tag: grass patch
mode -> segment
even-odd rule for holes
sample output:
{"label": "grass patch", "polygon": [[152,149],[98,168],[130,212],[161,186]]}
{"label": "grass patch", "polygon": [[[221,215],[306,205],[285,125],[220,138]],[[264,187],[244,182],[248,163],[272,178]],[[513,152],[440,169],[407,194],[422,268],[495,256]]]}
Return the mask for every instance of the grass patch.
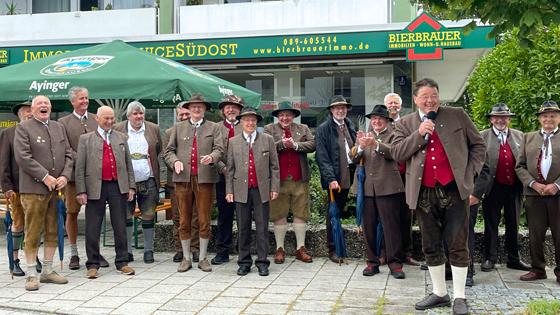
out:
{"label": "grass patch", "polygon": [[560,314],[560,301],[554,300],[534,300],[529,303],[526,310],[523,314],[530,315],[551,315]]}

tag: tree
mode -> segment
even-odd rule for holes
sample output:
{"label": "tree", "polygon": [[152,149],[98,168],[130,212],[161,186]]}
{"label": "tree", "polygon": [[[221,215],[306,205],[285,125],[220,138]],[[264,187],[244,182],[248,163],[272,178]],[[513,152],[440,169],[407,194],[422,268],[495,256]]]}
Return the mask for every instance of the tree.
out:
{"label": "tree", "polygon": [[489,126],[489,121],[485,116],[494,104],[501,102],[506,103],[517,115],[513,120],[513,126],[524,131],[529,131],[538,129],[537,118],[534,114],[545,100],[551,99],[560,102],[560,25],[548,28],[541,28],[528,38],[535,44],[529,49],[522,48],[516,30],[503,35],[503,41],[498,45],[487,55],[480,60],[477,67],[468,80],[468,94],[472,101],[468,109],[475,123],[481,128]]}
{"label": "tree", "polygon": [[[495,28],[490,35],[495,36],[516,28],[518,29],[517,35],[521,40],[520,44],[524,47],[531,45],[530,35],[544,26],[550,26],[556,24],[560,24],[560,0],[446,0],[420,0],[421,4],[427,7],[436,14],[441,14],[453,20],[476,18],[480,18],[482,22],[495,24]],[[473,28],[476,24],[472,22],[469,27]]]}

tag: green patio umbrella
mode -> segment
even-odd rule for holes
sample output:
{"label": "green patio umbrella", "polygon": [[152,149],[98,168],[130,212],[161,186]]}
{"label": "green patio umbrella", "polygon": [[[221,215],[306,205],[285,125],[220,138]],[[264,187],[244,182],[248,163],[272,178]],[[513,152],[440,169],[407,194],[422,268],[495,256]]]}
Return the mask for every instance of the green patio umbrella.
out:
{"label": "green patio umbrella", "polygon": [[243,97],[248,105],[258,108],[260,104],[260,94],[219,78],[174,61],[145,52],[119,40],[110,42],[40,59],[27,63],[17,64],[0,69],[0,111],[8,111],[14,103],[32,99],[35,95],[45,95],[52,99],[54,110],[71,110],[67,93],[72,86],[83,86],[89,89],[89,99],[104,100],[139,100],[149,108],[170,106],[188,98],[194,93],[201,93],[210,103],[219,103],[227,94],[234,94]]}

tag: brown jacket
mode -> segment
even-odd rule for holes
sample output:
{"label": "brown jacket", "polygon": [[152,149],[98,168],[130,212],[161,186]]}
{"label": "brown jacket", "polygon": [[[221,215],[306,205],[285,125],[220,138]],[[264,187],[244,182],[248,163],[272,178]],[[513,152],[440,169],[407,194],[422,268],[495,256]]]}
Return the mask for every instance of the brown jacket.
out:
{"label": "brown jacket", "polygon": [[[485,141],[486,147],[486,157],[484,165],[479,175],[476,179],[474,189],[472,195],[482,200],[486,194],[489,194],[492,189],[496,175],[496,170],[498,162],[499,156],[500,141],[497,135],[494,133],[492,128],[482,130],[481,135]],[[508,131],[507,141],[510,147],[516,162],[519,160],[520,150],[523,139],[523,134],[521,131],[510,128],[508,128],[509,132]],[[521,192],[521,186],[518,180],[516,184],[519,188],[519,192]]]}
{"label": "brown jacket", "polygon": [[[63,117],[57,120],[58,122],[64,125],[66,131],[66,135],[70,144],[72,151],[74,162],[76,159],[76,157],[79,139],[81,135],[96,130],[98,126],[96,115],[88,112],[86,121],[82,122],[72,113]],[[71,178],[68,180],[72,182],[74,181],[74,174],[75,168],[74,166]]]}
{"label": "brown jacket", "polygon": [[[543,137],[539,130],[525,134],[520,151],[521,152],[516,164],[516,172],[523,185],[523,194],[529,196],[541,196],[538,193],[528,186],[532,181],[536,181],[538,178],[537,165],[543,142]],[[560,186],[560,133],[558,133],[550,139],[552,150],[552,163],[546,179],[545,184],[555,183]]]}
{"label": "brown jacket", "polygon": [[43,178],[48,174],[56,178],[64,176],[69,180],[72,174],[73,162],[72,151],[63,125],[55,121],[48,120],[48,128],[36,119],[32,118],[19,124],[16,128],[16,133],[14,141],[14,147],[15,157],[20,167],[19,178],[19,193],[48,194],[49,190],[42,182]]}
{"label": "brown jacket", "polygon": [[[299,157],[302,175],[302,181],[308,182],[310,178],[310,169],[307,154],[315,151],[315,139],[307,125],[302,124],[292,123],[290,129],[294,142],[296,142],[298,146],[297,150]],[[274,123],[264,126],[264,132],[272,136],[275,142],[276,148],[278,153],[284,149],[282,140],[284,136],[284,131],[279,123]]]}
{"label": "brown jacket", "polygon": [[11,190],[17,192],[19,191],[19,166],[17,165],[14,153],[14,143],[15,131],[17,126],[13,126],[3,131],[0,135],[0,183],[2,191],[5,192]]}
{"label": "brown jacket", "polygon": [[[198,157],[197,161],[198,171],[198,183],[214,183],[218,182],[218,174],[215,167],[216,163],[222,159],[223,151],[223,144],[222,133],[218,124],[204,119],[197,131],[197,151]],[[184,170],[179,174],[173,171],[173,182],[190,182],[191,173],[191,155],[193,144],[194,127],[189,120],[176,124],[172,129],[169,140],[164,152],[164,157],[167,165],[173,166],[176,161],[181,161],[184,166]],[[211,155],[213,163],[209,165],[204,165],[200,163],[200,158],[205,155]]]}
{"label": "brown jacket", "polygon": [[[77,155],[75,175],[76,181],[76,194],[87,193],[88,199],[95,200],[100,199],[102,179],[103,143],[103,139],[96,130],[80,137]],[[125,194],[131,189],[135,188],[134,174],[127,141],[127,135],[114,130],[109,134],[109,141],[114,155],[117,168],[117,177],[120,193]]]}
{"label": "brown jacket", "polygon": [[[160,170],[159,157],[162,151],[163,145],[161,136],[159,126],[151,122],[145,121],[145,130],[144,135],[148,144],[148,153],[151,167],[154,177],[156,181],[157,187],[160,187]],[[128,121],[123,121],[112,126],[114,130],[124,133],[126,136],[128,133]]]}
{"label": "brown jacket", "polygon": [[[223,175],[227,167],[226,162],[227,164],[227,155],[229,140],[228,135],[229,137],[229,129],[224,124],[224,119],[216,124],[220,124],[220,129],[222,133],[223,145],[223,152],[222,159],[215,164],[217,164],[216,168],[220,176],[220,181],[224,181]],[[238,122],[234,128],[234,136],[238,135],[243,131],[241,126]]]}
{"label": "brown jacket", "polygon": [[351,150],[349,156],[357,166],[363,158],[365,171],[364,190],[364,195],[368,197],[383,196],[404,192],[404,186],[400,175],[397,161],[393,160],[390,151],[390,144],[393,138],[391,130],[387,129],[380,133],[376,138],[379,145],[379,150],[373,154],[375,147],[370,147],[358,153],[358,145],[354,146]]}
{"label": "brown jacket", "polygon": [[[165,186],[167,187],[171,187],[171,188],[175,187],[173,180],[173,166],[168,165],[166,161],[164,160],[166,167],[166,182]],[[172,127],[165,130],[163,140],[163,146],[164,150],[166,148],[169,141],[169,139],[173,127]]]}
{"label": "brown jacket", "polygon": [[[253,152],[259,192],[263,203],[268,202],[270,197],[270,192],[280,192],[279,168],[278,158],[275,145],[272,136],[258,132],[253,144]],[[242,134],[232,137],[229,144],[227,157],[226,194],[233,194],[235,202],[247,203],[248,192],[249,145]]]}
{"label": "brown jacket", "polygon": [[[486,147],[483,139],[474,125],[462,108],[443,107],[439,108],[437,119],[435,119],[436,129],[448,158],[461,199],[465,200],[472,193],[474,185],[474,178],[480,171],[484,163]],[[425,158],[425,141],[418,131],[421,121],[418,110],[405,116],[396,123],[393,142],[391,148],[391,154],[394,159],[401,161],[406,161],[406,181],[405,185],[406,199],[410,209],[416,209],[423,173]]]}

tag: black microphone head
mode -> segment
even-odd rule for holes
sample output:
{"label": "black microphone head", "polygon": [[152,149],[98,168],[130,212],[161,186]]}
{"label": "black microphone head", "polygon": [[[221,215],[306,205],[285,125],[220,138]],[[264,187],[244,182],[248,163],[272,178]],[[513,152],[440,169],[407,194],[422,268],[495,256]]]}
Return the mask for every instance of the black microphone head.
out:
{"label": "black microphone head", "polygon": [[428,119],[433,120],[437,117],[437,112],[435,111],[431,111],[427,113],[426,116]]}

